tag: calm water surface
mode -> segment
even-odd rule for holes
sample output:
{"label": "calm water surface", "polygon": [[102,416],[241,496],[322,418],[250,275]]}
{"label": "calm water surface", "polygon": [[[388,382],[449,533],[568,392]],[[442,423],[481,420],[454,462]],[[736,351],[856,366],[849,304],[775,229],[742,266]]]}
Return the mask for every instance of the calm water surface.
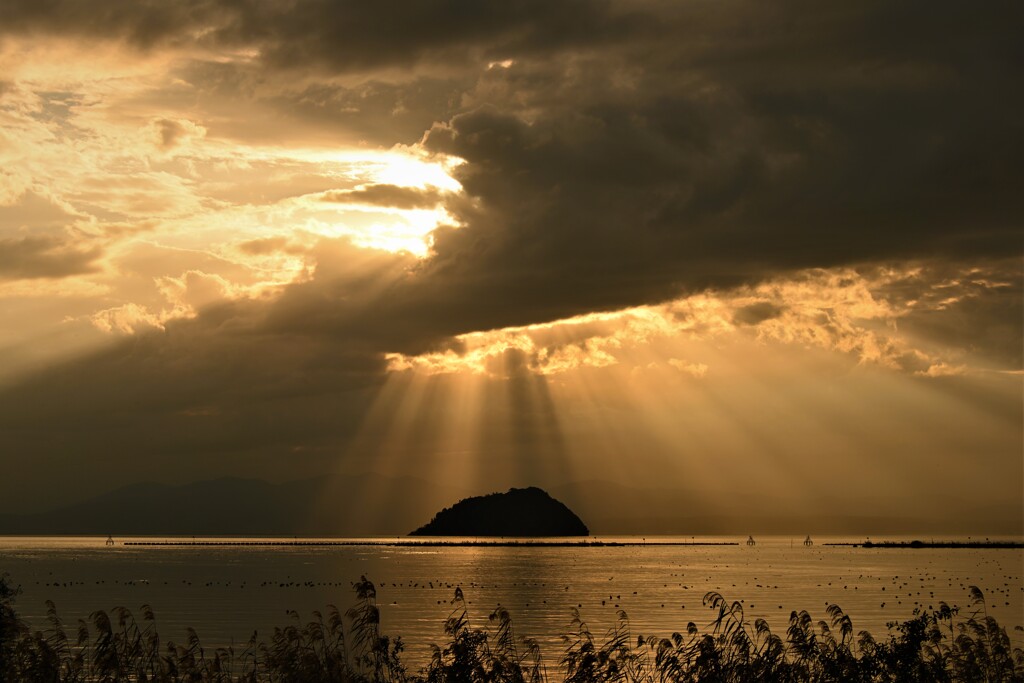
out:
{"label": "calm water surface", "polygon": [[[489,613],[500,603],[511,611],[517,634],[537,638],[549,663],[557,661],[572,607],[578,607],[594,634],[603,634],[613,626],[618,608],[628,613],[633,634],[666,636],[685,629],[689,620],[704,628],[712,617],[700,600],[710,590],[743,603],[747,618],[764,617],[783,636],[790,611],[807,609],[815,619],[826,619],[825,606],[835,602],[851,616],[856,631],[867,629],[877,637],[886,634],[886,622],[910,618],[915,608],[937,607],[941,601],[966,608],[968,587],[975,584],[985,592],[987,611],[1001,622],[1017,645],[1024,644],[1024,596],[1024,550],[872,549],[824,546],[822,542],[865,539],[818,538],[810,549],[792,538],[759,538],[756,546],[657,545],[659,541],[692,539],[647,538],[647,545],[620,547],[405,547],[372,546],[296,547],[133,547],[120,544],[105,547],[103,538],[52,538],[0,537],[0,566],[23,591],[16,601],[18,612],[31,623],[42,627],[46,600],[53,600],[64,623],[73,625],[94,610],[152,605],[162,640],[184,641],[187,625],[196,628],[205,647],[244,643],[256,629],[262,637],[289,621],[286,610],[297,610],[305,621],[331,603],[344,610],[355,601],[351,584],[363,574],[377,585],[383,633],[403,636],[409,664],[422,664],[429,655],[429,643],[443,641],[443,626],[456,585],[463,587],[473,625],[485,627]],[[745,540],[696,538],[700,541]]]}

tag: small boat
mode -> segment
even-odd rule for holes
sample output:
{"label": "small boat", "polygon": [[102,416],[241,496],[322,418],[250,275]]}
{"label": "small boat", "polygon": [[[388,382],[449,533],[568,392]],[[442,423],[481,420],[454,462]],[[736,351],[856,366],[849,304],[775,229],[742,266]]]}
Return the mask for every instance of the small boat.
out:
{"label": "small boat", "polygon": [[105,542],[105,545],[109,547],[115,545],[115,543],[112,537],[112,535],[108,535],[108,537]]}

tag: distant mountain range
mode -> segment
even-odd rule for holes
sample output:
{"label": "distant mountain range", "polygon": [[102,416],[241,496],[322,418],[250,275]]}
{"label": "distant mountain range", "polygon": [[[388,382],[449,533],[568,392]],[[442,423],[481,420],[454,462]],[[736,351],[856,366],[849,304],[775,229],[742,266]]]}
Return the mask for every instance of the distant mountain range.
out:
{"label": "distant mountain range", "polygon": [[[181,485],[146,483],[124,487],[85,501],[36,514],[0,514],[0,535],[18,534],[189,535],[402,536],[461,499],[486,492],[430,482],[414,477],[367,474],[324,476],[282,483],[240,478],[226,478]],[[905,511],[897,500],[858,501],[822,500],[811,515],[784,506],[785,501],[768,495],[731,496],[669,488],[636,488],[598,479],[545,487],[548,492],[585,520],[592,535],[669,534],[679,535],[814,534],[872,535],[914,533],[996,535],[1022,534],[1021,508],[1008,505],[972,508],[953,498],[929,510]],[[933,511],[938,508],[947,512],[940,516]]]}

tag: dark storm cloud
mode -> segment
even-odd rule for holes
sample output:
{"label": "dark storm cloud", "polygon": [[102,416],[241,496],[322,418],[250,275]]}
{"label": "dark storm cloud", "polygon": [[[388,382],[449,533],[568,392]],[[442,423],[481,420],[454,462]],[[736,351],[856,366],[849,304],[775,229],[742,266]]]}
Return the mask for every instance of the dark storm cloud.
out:
{"label": "dark storm cloud", "polygon": [[[460,332],[533,322],[656,301],[709,287],[729,288],[795,269],[916,258],[948,260],[998,258],[1020,252],[1022,130],[1019,122],[1021,49],[1011,26],[1021,10],[1007,2],[967,10],[955,3],[772,4],[738,2],[627,4],[630,19],[609,30],[555,32],[568,10],[546,6],[531,17],[515,2],[501,9],[479,6],[463,15],[444,2],[398,13],[394,32],[371,31],[388,8],[334,6],[334,16],[323,18],[324,5],[313,2],[276,23],[246,5],[220,39],[263,45],[264,66],[305,60],[321,67],[377,40],[394,40],[396,63],[444,53],[455,63],[480,66],[499,54],[513,61],[481,71],[477,83],[459,98],[462,112],[432,126],[422,141],[428,150],[466,159],[454,172],[466,191],[447,205],[462,227],[437,230],[430,258],[396,280],[380,303],[355,310],[348,302],[334,306],[326,279],[295,287],[275,311],[275,321],[341,334],[352,327],[402,328],[404,349]],[[575,9],[580,26],[598,27],[628,10],[595,2]],[[277,36],[304,34],[289,56],[275,51]],[[370,55],[348,60],[342,70],[369,64]],[[410,21],[429,35],[406,36]]]}
{"label": "dark storm cloud", "polygon": [[[311,0],[301,10],[267,16],[258,11],[267,5],[255,4],[242,20],[225,29],[218,38],[244,42],[267,42],[266,59],[274,65],[300,67],[318,63],[345,70],[387,64],[412,64],[418,61],[462,62],[468,59],[502,59],[511,54],[554,52],[572,44],[598,44],[615,39],[634,25],[649,22],[651,17],[616,10],[616,4],[602,1],[570,0],[554,3],[543,0],[513,0],[509,2],[475,2],[471,0],[437,0],[425,3],[386,2],[382,3],[338,3],[331,0]],[[300,35],[306,40],[291,40]]]}
{"label": "dark storm cloud", "polygon": [[101,256],[101,250],[97,248],[87,249],[78,249],[60,240],[49,237],[22,237],[20,238],[0,238],[0,280],[7,279],[58,278],[95,271],[97,267],[94,262]]}
{"label": "dark storm cloud", "polygon": [[[387,148],[397,143],[412,144],[418,141],[433,122],[447,119],[457,111],[462,94],[473,85],[477,69],[463,68],[460,73],[436,76],[394,69],[371,77],[319,68],[304,69],[301,73],[255,61],[220,61],[216,59],[198,58],[184,61],[172,70],[170,79],[140,97],[142,103],[152,106],[176,108],[186,104],[181,116],[197,117],[197,109],[209,134],[213,137],[286,146],[310,141],[341,147],[370,144]],[[237,116],[243,102],[246,113],[244,117]]]}
{"label": "dark storm cloud", "polygon": [[450,294],[440,306],[460,306],[480,327],[499,326],[653,301],[708,286],[727,287],[791,269],[914,257],[948,259],[981,258],[1019,253],[1022,180],[1021,89],[1015,86],[1022,53],[1007,21],[1016,11],[1006,4],[968,12],[953,4],[922,5],[920,14],[886,4],[845,7],[807,5],[770,9],[742,3],[717,3],[703,16],[690,8],[665,12],[679,32],[672,42],[639,44],[606,56],[493,69],[466,100],[482,105],[433,128],[424,139],[427,148],[467,159],[455,172],[472,201],[449,206],[466,228],[439,231],[412,308],[426,305],[432,285]]}
{"label": "dark storm cloud", "polygon": [[[386,147],[397,143],[412,144],[418,141],[434,121],[448,119],[457,109],[461,94],[473,84],[473,77],[447,78],[418,76],[404,78],[397,83],[375,80],[348,87],[328,82],[315,82],[298,90],[272,94],[266,97],[266,103],[284,116],[361,141],[369,141]],[[279,128],[274,134],[281,136]]]}
{"label": "dark storm cloud", "polygon": [[0,4],[0,32],[21,37],[55,34],[125,40],[139,47],[150,47],[157,43],[172,42],[191,42],[190,37],[197,31],[228,20],[234,13],[212,1],[196,0],[177,3],[164,3],[157,1],[114,0],[100,5],[81,0],[52,0],[45,2],[16,0]]}
{"label": "dark storm cloud", "polygon": [[334,0],[300,0],[296,2],[265,2],[261,0],[188,0],[172,3],[150,1],[114,0],[99,6],[85,0],[52,0],[44,3],[14,0],[0,7],[0,31],[17,35],[52,33],[124,40],[143,49],[159,45],[229,47],[256,46],[267,63],[282,68],[320,66],[349,71],[384,65],[411,65],[422,60],[456,64],[471,59],[505,58],[510,53],[558,51],[568,44],[594,44],[617,39],[625,29],[651,23],[655,18],[631,11],[619,11],[612,2],[574,0],[552,3],[541,0],[515,0],[508,2],[474,2],[467,0],[434,0],[420,3],[388,2],[338,2]]}
{"label": "dark storm cloud", "polygon": [[[8,3],[6,29],[122,36],[130,40],[254,47],[264,72],[298,67],[323,73],[358,73],[386,66],[459,72],[462,76],[426,87],[421,77],[387,85],[380,103],[368,83],[352,88],[317,83],[278,96],[279,105],[348,122],[346,126],[380,140],[381,131],[366,129],[388,108],[400,112],[403,87],[416,104],[394,135],[401,141],[434,110],[438,120],[425,137],[426,148],[468,160],[456,173],[472,201],[455,201],[450,208],[465,228],[438,232],[432,260],[419,274],[409,307],[439,303],[467,321],[459,329],[517,323],[653,301],[709,286],[726,287],[797,268],[916,257],[991,257],[1019,251],[1020,194],[1024,133],[1017,113],[1024,103],[1017,81],[1024,59],[1016,31],[1022,12],[1018,3],[997,2],[971,8],[952,2],[825,4],[797,1],[767,4],[744,0],[681,3],[541,2],[480,3],[450,0],[420,3],[257,2],[113,3],[91,17],[82,2]],[[459,97],[439,95],[475,71],[480,80]],[[510,61],[484,69],[492,59]]]}
{"label": "dark storm cloud", "polygon": [[909,312],[898,320],[900,333],[949,355],[970,354],[980,366],[995,369],[1024,370],[1024,278],[1018,257],[979,264],[968,269],[951,263],[934,264],[914,271],[907,277],[894,280],[879,291],[877,296],[899,308],[906,308]]}
{"label": "dark storm cloud", "polygon": [[[708,286],[726,287],[791,269],[910,257],[979,258],[1019,253],[1020,241],[1022,138],[1016,116],[1021,97],[995,47],[989,69],[962,69],[916,90],[911,84],[888,85],[867,75],[851,85],[831,74],[857,64],[824,64],[809,52],[801,86],[773,82],[769,65],[760,79],[714,69],[703,75],[717,90],[679,88],[669,74],[645,75],[632,102],[600,97],[525,115],[489,106],[459,116],[427,134],[427,147],[467,159],[455,174],[475,202],[450,207],[467,228],[438,233],[432,268],[467,292],[483,286],[493,297],[539,311],[552,291],[568,304],[557,315],[650,301]],[[555,87],[560,78],[555,73],[543,91]]]}

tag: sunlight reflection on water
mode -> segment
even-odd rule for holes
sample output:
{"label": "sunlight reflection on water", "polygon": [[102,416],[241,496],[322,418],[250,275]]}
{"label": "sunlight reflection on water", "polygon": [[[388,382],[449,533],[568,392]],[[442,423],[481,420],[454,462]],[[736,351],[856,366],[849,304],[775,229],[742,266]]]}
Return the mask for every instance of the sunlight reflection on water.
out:
{"label": "sunlight reflection on water", "polygon": [[[667,636],[693,622],[703,628],[712,615],[700,602],[707,591],[719,591],[726,599],[742,601],[747,618],[766,617],[774,632],[783,636],[790,611],[806,609],[815,620],[826,618],[825,606],[835,602],[851,616],[855,631],[867,629],[877,637],[884,635],[887,622],[911,618],[914,607],[937,607],[941,601],[966,608],[968,586],[977,585],[986,594],[986,608],[1007,630],[1016,645],[1024,643],[1019,626],[1024,624],[1024,549],[870,549],[823,546],[824,542],[864,540],[816,537],[814,546],[806,549],[797,538],[763,537],[753,546],[658,545],[658,541],[736,542],[744,538],[647,538],[647,544],[616,547],[217,546],[123,546],[104,546],[104,538],[32,538],[0,537],[0,566],[22,590],[16,610],[34,626],[42,627],[46,599],[54,600],[65,625],[72,625],[95,609],[152,605],[163,642],[184,640],[186,626],[196,627],[205,647],[244,643],[256,628],[262,637],[290,621],[285,610],[297,610],[304,621],[330,603],[344,610],[355,600],[350,584],[362,575],[377,583],[383,633],[404,638],[409,664],[424,664],[430,642],[440,642],[455,586],[463,587],[473,625],[482,627],[498,603],[510,609],[518,635],[538,638],[548,663],[557,662],[572,607],[578,607],[594,633],[601,635],[614,624],[617,609],[626,610],[634,634]],[[640,538],[605,539],[635,542]]]}

